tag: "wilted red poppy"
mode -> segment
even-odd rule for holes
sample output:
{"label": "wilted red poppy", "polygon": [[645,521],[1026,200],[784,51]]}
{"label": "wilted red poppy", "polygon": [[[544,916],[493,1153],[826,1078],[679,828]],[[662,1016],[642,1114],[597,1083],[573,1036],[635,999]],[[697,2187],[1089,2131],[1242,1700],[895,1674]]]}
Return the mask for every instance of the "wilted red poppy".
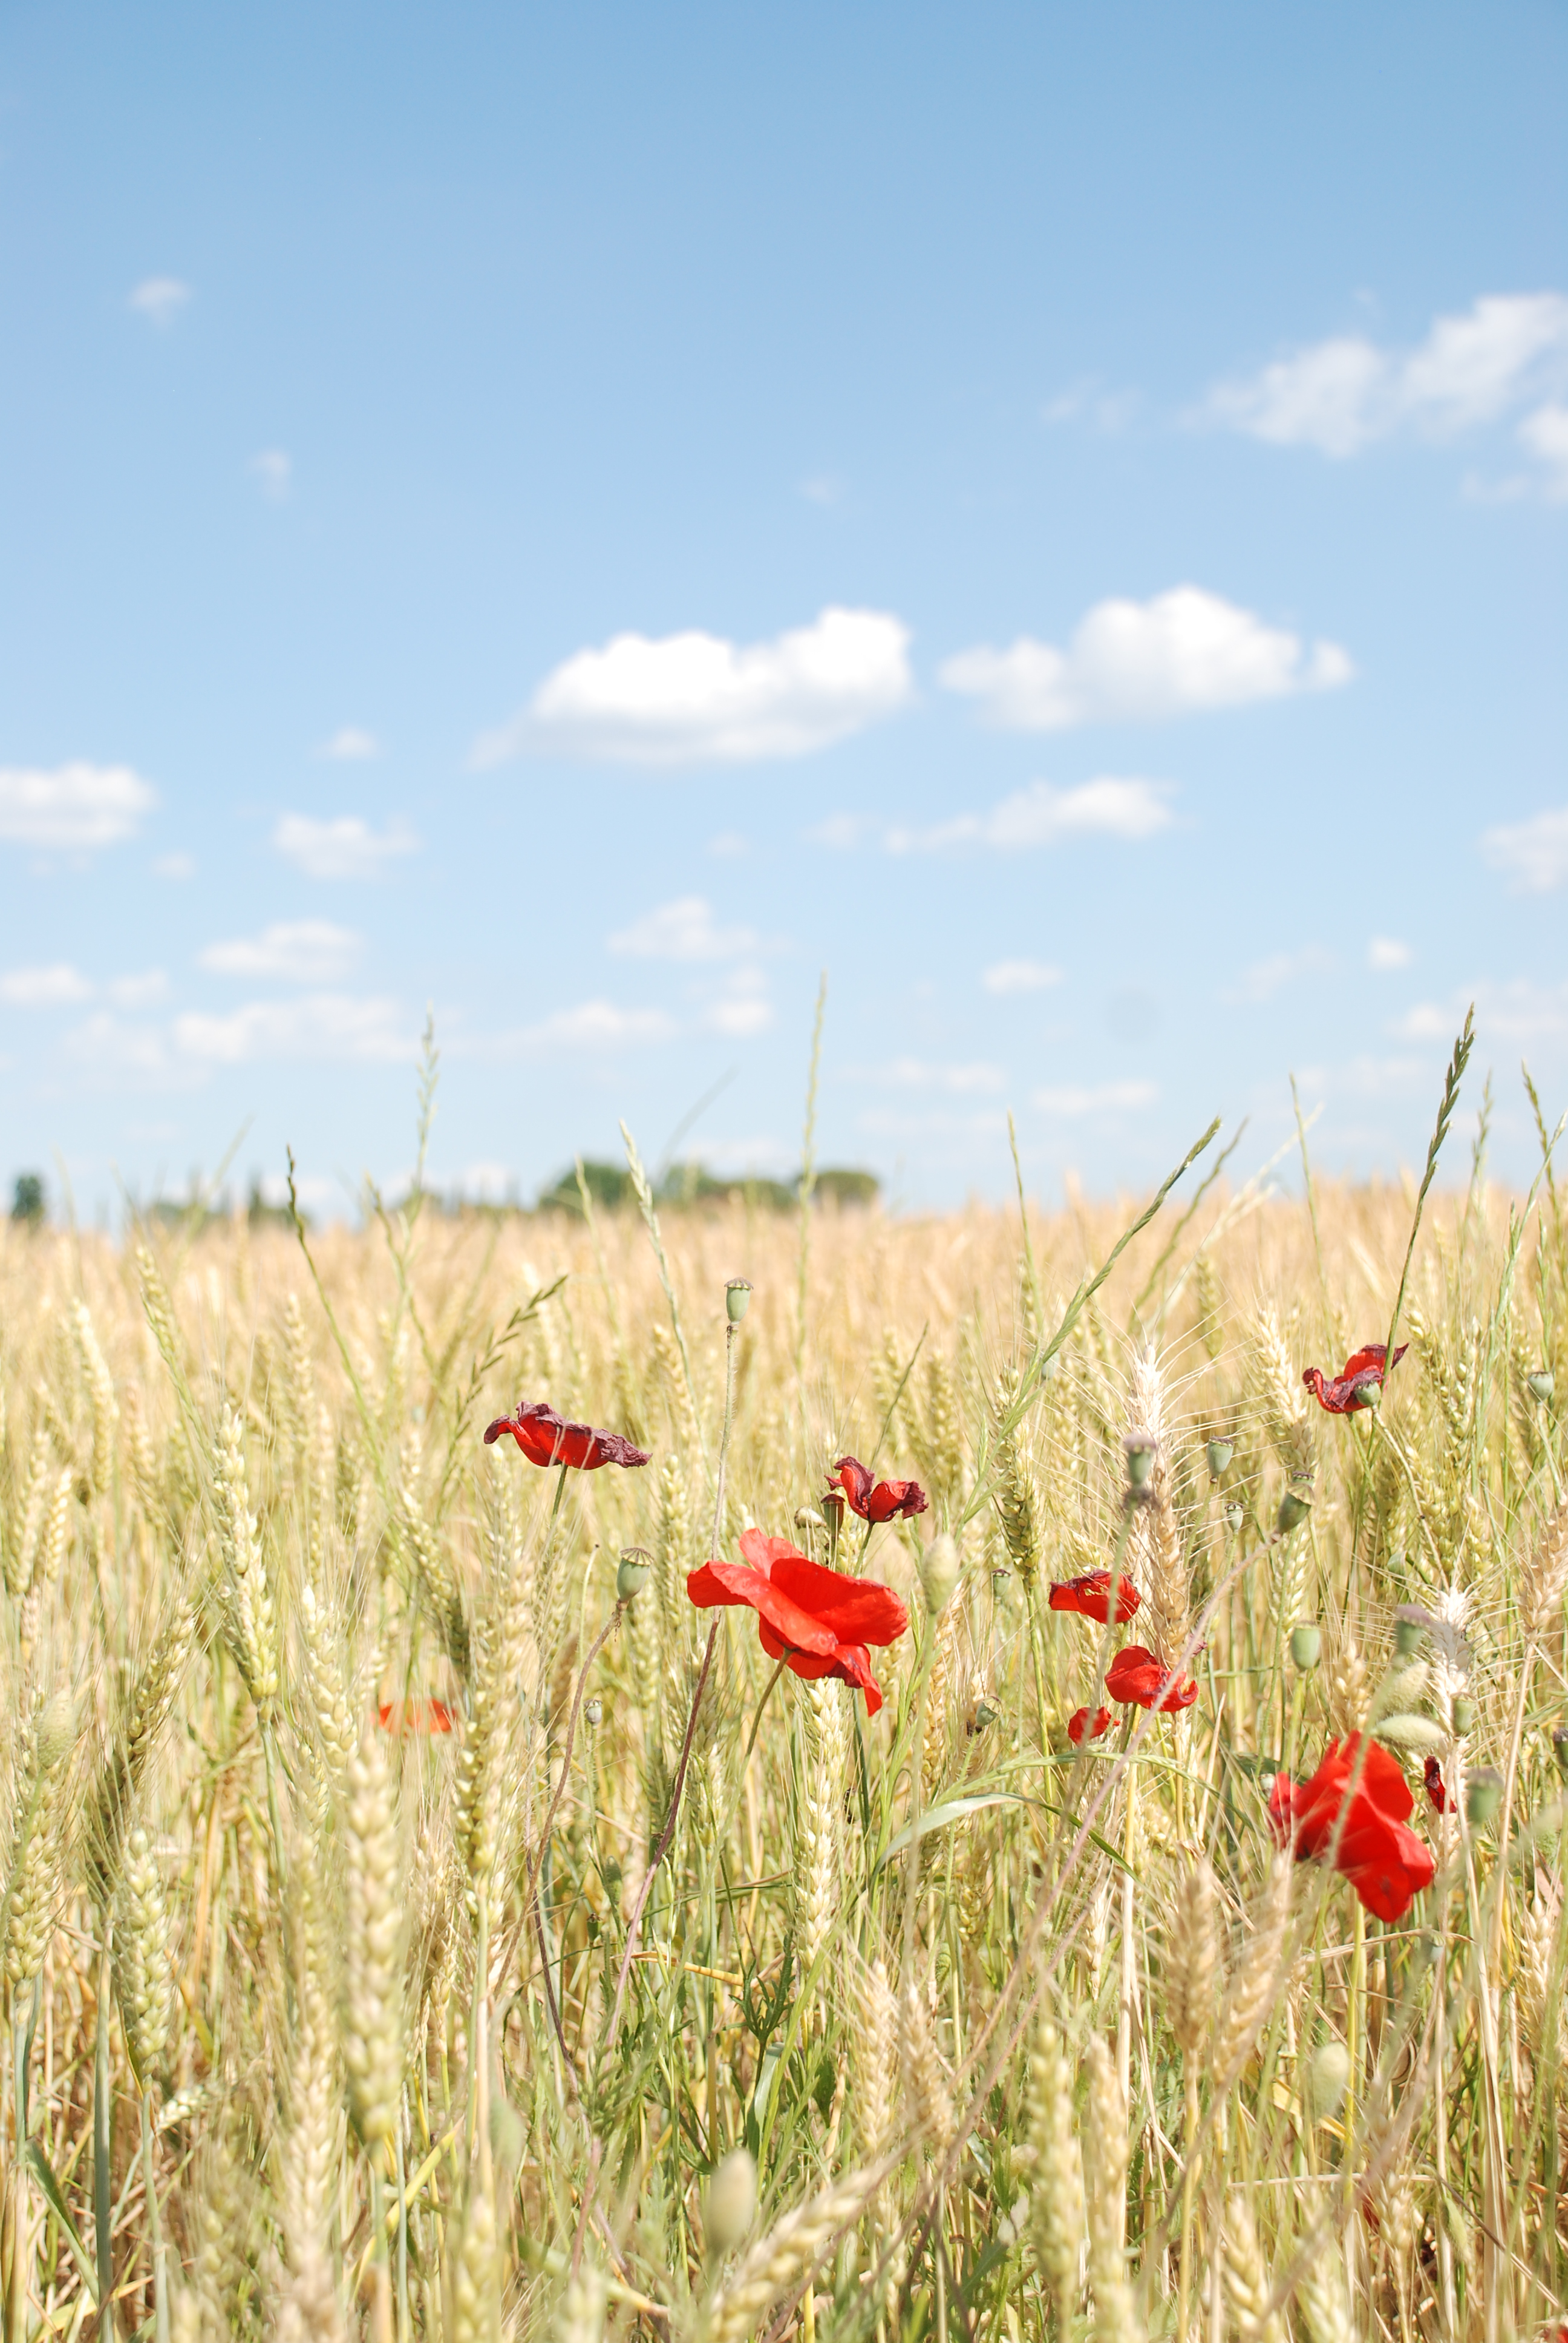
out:
{"label": "wilted red poppy", "polygon": [[[1271,1825],[1281,1846],[1293,1844],[1297,1861],[1323,1857],[1337,1845],[1336,1868],[1353,1886],[1363,1906],[1386,1922],[1398,1921],[1435,1875],[1432,1855],[1407,1825],[1415,1802],[1397,1762],[1376,1743],[1362,1747],[1362,1735],[1329,1744],[1322,1761],[1311,1781],[1296,1785],[1282,1769],[1275,1777],[1269,1805]],[[1347,1791],[1359,1765],[1361,1776],[1346,1807]]]}
{"label": "wilted red poppy", "polygon": [[[1048,1604],[1053,1611],[1074,1613],[1103,1624],[1108,1623],[1111,1574],[1102,1570],[1082,1574],[1064,1583],[1052,1582]],[[1130,1578],[1119,1577],[1115,1606],[1115,1624],[1123,1625],[1139,1608],[1141,1599],[1139,1590]]]}
{"label": "wilted red poppy", "polygon": [[[1368,1399],[1367,1393],[1380,1391],[1384,1380],[1386,1345],[1373,1342],[1352,1354],[1339,1377],[1325,1378],[1321,1369],[1312,1366],[1303,1371],[1302,1383],[1314,1393],[1324,1411],[1342,1414],[1357,1412],[1376,1401]],[[1409,1346],[1402,1344],[1394,1351],[1393,1359],[1387,1371],[1392,1373]]]}
{"label": "wilted red poppy", "polygon": [[595,1470],[609,1462],[627,1468],[644,1465],[650,1458],[622,1434],[568,1421],[546,1403],[519,1403],[515,1417],[498,1419],[484,1433],[485,1444],[492,1444],[504,1432],[511,1434],[528,1460],[541,1466],[562,1464],[579,1470]]}
{"label": "wilted red poppy", "polygon": [[908,1629],[908,1612],[903,1603],[889,1587],[829,1569],[799,1552],[787,1541],[749,1527],[739,1539],[742,1562],[714,1559],[688,1575],[689,1597],[699,1607],[746,1605],[758,1612],[761,1644],[771,1658],[785,1660],[792,1674],[808,1680],[832,1676],[862,1689],[869,1715],[878,1713],[883,1698],[870,1670],[868,1645],[890,1645]]}
{"label": "wilted red poppy", "polygon": [[1086,1737],[1091,1739],[1098,1738],[1106,1732],[1112,1723],[1112,1711],[1103,1706],[1098,1708],[1091,1726],[1089,1709],[1085,1706],[1076,1710],[1069,1719],[1067,1729],[1070,1740],[1076,1745],[1081,1745]]}
{"label": "wilted red poppy", "polygon": [[913,1516],[928,1510],[928,1496],[919,1483],[911,1480],[879,1481],[873,1487],[870,1471],[853,1456],[838,1459],[829,1481],[841,1486],[852,1512],[870,1524],[879,1524],[894,1518]]}
{"label": "wilted red poppy", "polygon": [[1425,1760],[1423,1778],[1426,1794],[1433,1808],[1440,1814],[1446,1812],[1449,1802],[1440,1762],[1434,1755],[1429,1755]]}
{"label": "wilted red poppy", "polygon": [[1144,1646],[1126,1646],[1115,1655],[1106,1674],[1105,1689],[1115,1701],[1149,1709],[1157,1707],[1163,1713],[1176,1713],[1192,1704],[1199,1694],[1195,1679],[1177,1680],[1166,1664]]}
{"label": "wilted red poppy", "polygon": [[380,1727],[400,1736],[411,1734],[447,1735],[454,1729],[454,1712],[448,1704],[437,1699],[419,1699],[407,1702],[387,1702],[379,1704],[377,1714]]}

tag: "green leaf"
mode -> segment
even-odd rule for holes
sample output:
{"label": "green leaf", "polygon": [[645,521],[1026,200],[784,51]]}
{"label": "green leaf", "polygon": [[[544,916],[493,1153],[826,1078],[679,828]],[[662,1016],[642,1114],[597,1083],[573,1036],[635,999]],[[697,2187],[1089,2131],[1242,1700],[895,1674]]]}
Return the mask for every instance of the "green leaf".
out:
{"label": "green leaf", "polygon": [[97,2272],[67,2207],[55,2173],[39,2142],[32,2137],[26,2143],[25,2161],[45,2196],[76,2262],[95,2309],[100,2302]]}
{"label": "green leaf", "polygon": [[883,1865],[917,1839],[962,1819],[978,1811],[1002,1804],[1037,1804],[1016,1794],[1000,1792],[953,1800],[925,1810],[914,1825],[895,1836],[884,1851],[880,1860]]}

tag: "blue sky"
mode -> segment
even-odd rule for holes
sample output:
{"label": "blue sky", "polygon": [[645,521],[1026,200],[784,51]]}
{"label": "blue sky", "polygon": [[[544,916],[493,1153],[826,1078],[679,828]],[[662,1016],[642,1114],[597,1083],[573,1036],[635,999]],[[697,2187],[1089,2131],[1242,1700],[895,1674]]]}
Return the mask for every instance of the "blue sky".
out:
{"label": "blue sky", "polygon": [[317,1205],[410,1162],[416,1040],[430,1002],[445,1061],[432,1168],[446,1184],[528,1194],[581,1151],[612,1155],[624,1114],[649,1153],[721,1079],[689,1142],[722,1168],[788,1171],[797,1158],[813,999],[829,970],[819,1143],[923,1207],[1006,1189],[1008,1108],[1037,1192],[1142,1185],[1222,1111],[1256,1162],[1285,1136],[1295,1071],[1325,1166],[1366,1173],[1421,1156],[1447,1050],[1471,996],[1498,1090],[1495,1167],[1528,1176],[1522,1055],[1555,1114],[1568,1101],[1568,20],[1558,6],[1194,7],[109,7],[12,4],[0,35],[0,1172],[65,1162],[84,1217],[213,1167],[248,1117],[235,1174],[276,1180],[292,1143]]}

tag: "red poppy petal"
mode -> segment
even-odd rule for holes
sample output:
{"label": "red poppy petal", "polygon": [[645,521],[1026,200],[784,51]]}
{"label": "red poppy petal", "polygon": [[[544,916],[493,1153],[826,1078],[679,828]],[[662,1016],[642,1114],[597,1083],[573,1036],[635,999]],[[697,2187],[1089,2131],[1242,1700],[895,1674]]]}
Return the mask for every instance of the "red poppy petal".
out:
{"label": "red poppy petal", "polygon": [[715,1559],[688,1578],[689,1595],[700,1604],[704,1598],[692,1594],[692,1582],[709,1573],[718,1584],[727,1589],[731,1600],[749,1604],[768,1621],[789,1648],[832,1655],[840,1640],[831,1626],[811,1614],[772,1581],[747,1564]]}
{"label": "red poppy petal", "polygon": [[1429,1755],[1425,1761],[1423,1775],[1426,1794],[1432,1805],[1440,1814],[1447,1810],[1448,1799],[1440,1760],[1433,1755]]}
{"label": "red poppy petal", "polygon": [[859,1580],[829,1569],[791,1551],[775,1560],[770,1580],[807,1614],[824,1623],[842,1643],[886,1645],[895,1642],[909,1627],[908,1611],[902,1601],[889,1588],[878,1583]]}
{"label": "red poppy petal", "polygon": [[873,1524],[881,1523],[896,1517],[908,1517],[925,1512],[928,1506],[927,1494],[918,1483],[910,1480],[879,1482],[871,1492],[863,1507],[857,1508]]}
{"label": "red poppy petal", "polygon": [[872,1487],[871,1475],[868,1468],[854,1457],[841,1457],[835,1464],[834,1473],[852,1510],[861,1518],[866,1518],[868,1502]]}
{"label": "red poppy petal", "polygon": [[1085,1738],[1097,1738],[1105,1733],[1113,1721],[1111,1710],[1102,1706],[1096,1711],[1091,1727],[1090,1722],[1090,1713],[1086,1705],[1076,1710],[1069,1720],[1067,1728],[1070,1740],[1076,1745],[1081,1745]]}
{"label": "red poppy petal", "polygon": [[[743,1592],[733,1591],[729,1584],[719,1576],[714,1564],[707,1564],[688,1574],[687,1583],[689,1598],[699,1608],[749,1605],[756,1608],[753,1595],[749,1588]],[[751,1573],[755,1576],[761,1577],[760,1573]],[[736,1565],[726,1565],[732,1570]]]}

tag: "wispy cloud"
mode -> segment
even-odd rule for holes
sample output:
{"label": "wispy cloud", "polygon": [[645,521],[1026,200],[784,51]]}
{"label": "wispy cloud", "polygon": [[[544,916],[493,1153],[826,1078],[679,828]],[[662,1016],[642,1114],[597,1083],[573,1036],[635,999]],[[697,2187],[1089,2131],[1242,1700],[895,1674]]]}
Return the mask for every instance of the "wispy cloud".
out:
{"label": "wispy cloud", "polygon": [[962,1096],[995,1094],[1004,1088],[1006,1078],[1004,1069],[985,1061],[950,1062],[931,1061],[904,1055],[874,1066],[844,1069],[844,1079],[858,1085],[893,1089],[908,1092]]}
{"label": "wispy cloud", "polygon": [[65,852],[85,852],[117,843],[132,836],[158,801],[155,789],[130,769],[76,762],[51,769],[0,769],[0,840]]}
{"label": "wispy cloud", "polygon": [[1009,796],[985,813],[960,815],[923,830],[894,829],[884,839],[890,853],[939,852],[970,844],[1008,850],[1050,847],[1076,838],[1101,835],[1137,842],[1172,826],[1170,784],[1134,778],[1102,777],[1061,790],[1040,779]]}
{"label": "wispy cloud", "polygon": [[198,954],[198,964],[210,972],[249,980],[273,980],[299,984],[330,984],[344,978],[362,950],[362,939],[357,933],[323,920],[273,923],[256,936],[216,942]]}
{"label": "wispy cloud", "polygon": [[376,833],[361,816],[344,816],[325,820],[293,813],[283,815],[273,834],[274,847],[309,877],[318,880],[367,880],[380,876],[389,862],[417,850],[420,841],[403,820],[395,817],[384,832]]}
{"label": "wispy cloud", "polygon": [[135,287],[128,297],[127,307],[159,327],[169,326],[193,297],[191,287],[182,280],[167,276],[155,276],[143,280]]}
{"label": "wispy cloud", "polygon": [[1489,864],[1507,878],[1517,893],[1543,893],[1553,891],[1568,882],[1568,807],[1545,810],[1519,823],[1495,826],[1482,835],[1482,852]]}
{"label": "wispy cloud", "polygon": [[1231,1004],[1261,1004],[1270,1001],[1283,989],[1329,971],[1333,966],[1332,957],[1319,946],[1312,945],[1299,950],[1275,953],[1248,967],[1236,985],[1221,994],[1221,999]]}
{"label": "wispy cloud", "polygon": [[472,762],[483,769],[526,753],[547,753],[657,767],[750,762],[801,756],[849,735],[900,708],[912,695],[906,626],[889,613],[829,607],[811,625],[745,647],[695,630],[659,639],[625,632],[600,648],[580,650],[545,678],[524,713],[477,741]]}
{"label": "wispy cloud", "polygon": [[977,699],[986,721],[1010,729],[1056,730],[1091,722],[1145,722],[1342,686],[1354,671],[1347,653],[1329,641],[1309,645],[1295,632],[1268,626],[1258,616],[1196,586],[1183,584],[1144,603],[1108,598],[1089,609],[1066,649],[1023,637],[1003,650],[983,646],[948,659],[940,669],[940,679],[949,689]]}
{"label": "wispy cloud", "polygon": [[1568,982],[1543,985],[1527,977],[1503,981],[1484,980],[1455,991],[1444,1001],[1420,1001],[1387,1027],[1392,1038],[1448,1045],[1462,1028],[1468,1005],[1473,1003],[1477,1033],[1483,1042],[1528,1043],[1568,1037]]}
{"label": "wispy cloud", "polygon": [[265,496],[271,501],[282,501],[291,494],[293,479],[293,463],[289,454],[282,449],[270,448],[259,451],[250,458],[247,468]]}
{"label": "wispy cloud", "polygon": [[1379,936],[1372,939],[1368,945],[1366,957],[1368,968],[1377,972],[1393,972],[1410,966],[1413,959],[1412,948],[1407,943],[1392,938]]}
{"label": "wispy cloud", "polygon": [[1020,957],[997,962],[985,970],[981,980],[984,989],[992,995],[1004,996],[1033,992],[1051,987],[1060,981],[1061,971],[1051,965]]}
{"label": "wispy cloud", "polygon": [[379,744],[376,736],[367,729],[352,725],[346,725],[337,729],[321,747],[318,752],[323,758],[337,761],[361,761],[375,759],[379,753]]}
{"label": "wispy cloud", "polygon": [[688,896],[665,904],[609,936],[607,948],[612,954],[683,961],[698,961],[730,959],[757,951],[759,940],[755,931],[745,927],[721,928],[717,924],[711,903],[700,896]]}
{"label": "wispy cloud", "polygon": [[175,851],[155,859],[152,866],[155,875],[170,881],[184,882],[196,877],[196,865],[194,856],[186,851]]}
{"label": "wispy cloud", "polygon": [[358,998],[335,993],[317,993],[290,1001],[250,1003],[226,1015],[187,1012],[173,1021],[176,1049],[187,1060],[212,1066],[242,1064],[258,1059],[404,1061],[417,1056],[418,1037],[396,1001],[386,998]]}
{"label": "wispy cloud", "polygon": [[[1419,346],[1403,351],[1379,346],[1362,336],[1336,337],[1297,350],[1249,377],[1221,383],[1211,392],[1202,411],[1206,418],[1276,446],[1311,446],[1333,458],[1350,458],[1379,440],[1407,433],[1444,439],[1492,423],[1561,386],[1568,370],[1568,298],[1555,292],[1482,297],[1466,313],[1438,317]],[[1519,425],[1519,441],[1546,469],[1548,494],[1568,491],[1567,413],[1549,399]]]}
{"label": "wispy cloud", "polygon": [[168,977],[163,970],[154,969],[111,979],[104,988],[106,997],[116,1009],[135,1011],[155,1007],[166,999],[170,990]]}
{"label": "wispy cloud", "polygon": [[679,1030],[673,1017],[656,1008],[629,1009],[604,1000],[594,1000],[552,1014],[540,1021],[506,1033],[477,1038],[462,1046],[464,1053],[486,1056],[547,1055],[558,1052],[611,1053],[621,1049],[663,1043],[673,1040]]}
{"label": "wispy cloud", "polygon": [[45,965],[20,968],[0,975],[0,1002],[12,1007],[40,1009],[81,1002],[91,998],[95,989],[88,979],[71,963],[59,962]]}
{"label": "wispy cloud", "polygon": [[1033,1095],[1033,1104],[1049,1117],[1062,1120],[1076,1120],[1120,1114],[1146,1109],[1156,1101],[1160,1093],[1155,1083],[1139,1081],[1121,1081],[1092,1087],[1061,1087],[1040,1089]]}

